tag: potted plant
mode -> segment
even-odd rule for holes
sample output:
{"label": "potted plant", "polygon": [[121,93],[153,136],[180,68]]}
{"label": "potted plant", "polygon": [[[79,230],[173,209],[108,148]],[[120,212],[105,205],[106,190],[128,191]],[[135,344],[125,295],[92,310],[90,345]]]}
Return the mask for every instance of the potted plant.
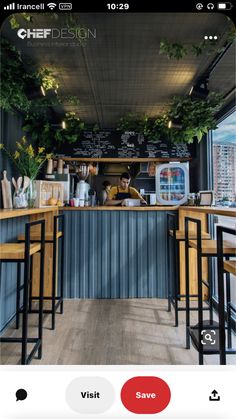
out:
{"label": "potted plant", "polygon": [[43,147],[39,147],[36,149],[33,148],[32,144],[29,144],[25,136],[23,136],[20,141],[16,141],[16,151],[13,153],[9,152],[5,147],[4,144],[0,144],[0,149],[2,149],[10,159],[18,170],[20,175],[28,177],[30,179],[28,189],[28,206],[33,207],[36,196],[35,195],[35,185],[34,181],[36,178],[45,161],[51,158],[53,154],[45,154],[45,150]]}

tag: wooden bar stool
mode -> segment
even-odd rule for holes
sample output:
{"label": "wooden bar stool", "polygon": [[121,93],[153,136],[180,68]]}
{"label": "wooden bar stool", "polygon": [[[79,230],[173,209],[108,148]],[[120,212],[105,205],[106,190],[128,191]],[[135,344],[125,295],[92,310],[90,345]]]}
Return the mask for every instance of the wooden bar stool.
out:
{"label": "wooden bar stool", "polygon": [[[177,214],[167,213],[167,255],[168,261],[167,265],[168,287],[168,311],[171,312],[171,306],[173,306],[175,314],[175,327],[178,327],[178,311],[186,311],[186,306],[179,307],[179,300],[182,298],[186,298],[186,294],[180,294],[180,281],[179,250],[179,242],[185,242],[185,231],[178,230],[178,218]],[[173,258],[174,262],[175,263],[171,264],[170,255],[170,238],[173,243]],[[205,232],[202,235],[202,239],[207,240],[211,238],[209,233]],[[196,239],[197,235],[194,231],[189,232],[189,237],[192,239]],[[188,297],[192,298],[197,297],[197,294],[192,294]],[[173,266],[173,270],[172,277],[170,271],[170,266]],[[190,310],[196,311],[198,309],[191,306]]]}
{"label": "wooden bar stool", "polygon": [[[53,232],[45,233],[45,243],[51,243],[53,246],[52,276],[52,296],[44,296],[44,300],[51,302],[51,309],[44,309],[43,313],[51,314],[51,329],[54,330],[55,328],[55,315],[58,308],[60,305],[60,314],[63,314],[64,283],[64,279],[63,275],[64,271],[64,213],[59,215],[55,215],[53,221]],[[60,277],[60,292],[58,292],[57,281],[57,264],[58,242],[59,238],[61,240]],[[32,285],[31,283],[30,294],[30,313],[38,313],[38,309],[32,308],[32,302],[39,299],[39,296],[32,296]],[[31,237],[33,242],[38,242],[40,239],[40,235],[37,233],[32,233]],[[25,241],[25,235],[19,235],[18,238],[19,241]],[[59,222],[60,224],[60,232],[59,229]],[[19,309],[19,304],[16,308]]]}
{"label": "wooden bar stool", "polygon": [[[212,282],[211,278],[207,281],[202,278],[202,258],[217,257],[217,244],[216,240],[202,240],[201,233],[201,221],[195,218],[185,217],[185,223],[186,241],[185,246],[186,268],[186,348],[190,349],[190,338],[199,354],[199,364],[203,365],[203,355],[219,354],[219,342],[216,338],[216,344],[211,347],[204,346],[203,337],[203,332],[210,329],[212,330],[219,329],[219,326],[213,320]],[[197,266],[198,288],[198,322],[197,326],[190,326],[190,309],[189,286],[189,250],[191,247],[197,251]],[[209,309],[210,317],[209,321],[203,321],[203,305],[202,290],[203,284],[209,289]],[[234,255],[236,250],[235,245],[234,245],[228,241],[223,241],[223,256],[226,257]],[[191,240],[189,237],[189,222],[197,224],[197,240]]]}
{"label": "wooden bar stool", "polygon": [[[43,303],[44,270],[44,251],[45,229],[45,220],[39,220],[25,224],[25,243],[4,243],[0,244],[0,265],[3,263],[17,263],[17,301],[20,302],[21,292],[23,289],[23,303],[22,310],[18,311],[17,325],[19,328],[19,312],[23,313],[22,328],[22,336],[18,338],[14,337],[1,337],[0,342],[6,342],[21,343],[21,364],[25,365],[30,363],[34,355],[38,350],[38,358],[42,359],[42,341]],[[32,257],[40,251],[40,285],[38,319],[38,336],[33,338],[28,337],[28,324],[29,302],[29,291],[30,283],[32,280],[31,275]],[[31,243],[31,228],[36,225],[40,225],[40,243]],[[27,355],[27,343],[35,343],[29,355]],[[21,286],[21,264],[24,264],[24,278],[23,283]]]}
{"label": "wooden bar stool", "polygon": [[[230,278],[230,274],[236,276],[236,260],[223,260],[223,235],[225,234],[236,235],[235,229],[219,226],[217,226],[217,252],[218,258],[217,262],[218,274],[218,296],[219,318],[219,345],[220,365],[226,365],[226,354],[236,354],[236,349],[232,349],[232,341],[231,337],[232,327],[232,315],[231,317],[232,311],[236,313],[235,305],[234,307],[231,302]],[[226,346],[226,336],[225,332],[226,328],[225,323],[225,291],[224,272],[226,279],[226,309],[227,315],[226,319],[227,325],[227,349]],[[234,253],[233,257],[236,257]]]}

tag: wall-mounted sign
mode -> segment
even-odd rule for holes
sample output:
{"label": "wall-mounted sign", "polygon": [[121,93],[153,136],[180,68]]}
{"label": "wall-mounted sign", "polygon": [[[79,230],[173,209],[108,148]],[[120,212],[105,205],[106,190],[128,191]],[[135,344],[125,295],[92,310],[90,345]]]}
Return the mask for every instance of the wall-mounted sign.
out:
{"label": "wall-mounted sign", "polygon": [[81,158],[92,158],[96,159],[103,158],[153,158],[191,158],[193,153],[193,146],[186,144],[174,144],[166,140],[153,141],[145,139],[144,135],[131,132],[122,133],[117,131],[100,131],[96,133],[92,131],[85,131],[80,137],[76,143],[70,144],[63,144],[59,149],[57,148],[58,155],[62,155],[68,157]]}

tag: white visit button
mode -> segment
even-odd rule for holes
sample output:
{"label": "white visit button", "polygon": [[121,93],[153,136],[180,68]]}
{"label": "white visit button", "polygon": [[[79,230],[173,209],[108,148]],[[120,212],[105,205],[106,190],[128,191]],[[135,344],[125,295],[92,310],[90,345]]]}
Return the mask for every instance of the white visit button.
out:
{"label": "white visit button", "polygon": [[114,389],[112,385],[107,379],[100,377],[78,377],[72,381],[69,385],[66,390],[66,399],[67,403],[71,409],[79,413],[89,414],[93,413],[97,414],[102,413],[109,409],[113,405],[115,398],[115,393]]}

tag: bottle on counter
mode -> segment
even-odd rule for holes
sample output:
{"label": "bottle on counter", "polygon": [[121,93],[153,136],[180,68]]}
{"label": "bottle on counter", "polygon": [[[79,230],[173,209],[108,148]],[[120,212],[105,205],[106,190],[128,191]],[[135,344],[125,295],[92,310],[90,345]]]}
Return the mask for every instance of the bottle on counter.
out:
{"label": "bottle on counter", "polygon": [[58,160],[57,171],[58,174],[63,174],[63,161],[64,160],[60,159]]}
{"label": "bottle on counter", "polygon": [[196,194],[194,193],[189,193],[188,196],[188,205],[191,206],[195,206],[196,204]]}
{"label": "bottle on counter", "polygon": [[200,193],[196,193],[195,204],[197,206],[201,205],[200,204]]}
{"label": "bottle on counter", "polygon": [[46,172],[48,174],[52,174],[53,172],[53,160],[51,159],[49,159],[47,163],[47,167]]}
{"label": "bottle on counter", "polygon": [[63,174],[69,174],[69,165],[64,164],[63,169]]}
{"label": "bottle on counter", "polygon": [[57,160],[53,160],[53,173],[56,174],[57,172]]}

